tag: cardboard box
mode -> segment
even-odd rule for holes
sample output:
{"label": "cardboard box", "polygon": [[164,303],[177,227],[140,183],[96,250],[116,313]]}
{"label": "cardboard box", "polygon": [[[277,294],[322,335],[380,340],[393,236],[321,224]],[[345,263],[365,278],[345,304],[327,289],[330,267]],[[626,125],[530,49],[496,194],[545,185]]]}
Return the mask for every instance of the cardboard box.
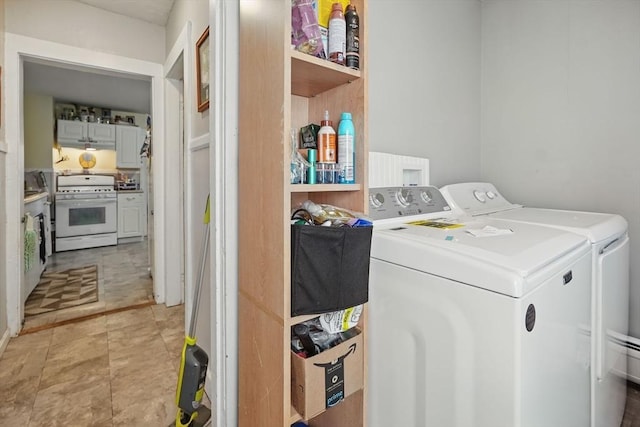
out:
{"label": "cardboard box", "polygon": [[308,420],[341,402],[348,396],[363,388],[364,380],[363,364],[364,358],[363,334],[358,330],[358,335],[332,348],[310,358],[302,358],[291,351],[292,387],[291,393],[293,405],[303,419]]}

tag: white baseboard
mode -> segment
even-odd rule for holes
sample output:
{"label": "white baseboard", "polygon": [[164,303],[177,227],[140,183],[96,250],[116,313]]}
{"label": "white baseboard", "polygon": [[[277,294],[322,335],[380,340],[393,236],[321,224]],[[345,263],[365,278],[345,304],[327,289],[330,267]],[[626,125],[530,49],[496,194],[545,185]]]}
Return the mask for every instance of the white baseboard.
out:
{"label": "white baseboard", "polygon": [[627,337],[627,350],[628,354],[627,379],[635,383],[640,384],[640,339],[632,337]]}
{"label": "white baseboard", "polygon": [[10,338],[9,329],[5,330],[1,338],[0,339],[0,357],[1,357],[9,342]]}

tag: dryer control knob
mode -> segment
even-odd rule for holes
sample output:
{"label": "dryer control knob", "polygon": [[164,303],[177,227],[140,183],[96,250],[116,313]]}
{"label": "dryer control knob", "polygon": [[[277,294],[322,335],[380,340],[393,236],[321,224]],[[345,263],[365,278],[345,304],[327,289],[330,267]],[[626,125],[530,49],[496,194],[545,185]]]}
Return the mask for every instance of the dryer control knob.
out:
{"label": "dryer control knob", "polygon": [[429,203],[432,201],[432,197],[429,191],[422,191],[421,194],[421,198],[425,203]]}
{"label": "dryer control knob", "polygon": [[474,190],[473,194],[474,196],[479,202],[484,203],[486,202],[486,194],[483,192],[478,190]]}
{"label": "dryer control knob", "polygon": [[384,203],[384,197],[381,193],[377,193],[375,194],[371,194],[370,197],[370,202],[372,206],[376,208],[380,208]]}
{"label": "dryer control knob", "polygon": [[413,201],[413,197],[410,190],[406,189],[400,189],[396,194],[397,199],[399,204],[405,208],[409,206]]}
{"label": "dryer control knob", "polygon": [[486,192],[486,195],[489,199],[493,199],[497,197],[496,193],[494,193],[494,192],[490,190]]}

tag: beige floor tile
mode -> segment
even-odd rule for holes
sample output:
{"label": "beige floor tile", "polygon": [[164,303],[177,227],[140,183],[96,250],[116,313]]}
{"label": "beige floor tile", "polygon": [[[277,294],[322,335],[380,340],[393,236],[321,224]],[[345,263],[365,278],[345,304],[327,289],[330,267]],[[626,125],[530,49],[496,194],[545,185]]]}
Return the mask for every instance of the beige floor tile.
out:
{"label": "beige floor tile", "polygon": [[103,331],[93,334],[89,334],[70,340],[60,342],[50,347],[45,366],[72,364],[80,361],[108,355],[107,338],[107,331]]}
{"label": "beige floor tile", "polygon": [[109,347],[110,360],[112,364],[114,360],[121,359],[144,360],[152,361],[161,360],[163,361],[168,359],[169,355],[166,347],[159,332],[151,330],[151,327],[146,327],[136,331],[121,329],[110,332]]}
{"label": "beige floor tile", "polygon": [[39,382],[45,366],[47,351],[26,351],[21,356],[4,359],[0,362],[0,397],[4,397],[17,393],[16,386],[26,384],[33,381],[37,387],[38,382]]}
{"label": "beige floor tile", "polygon": [[163,330],[160,334],[164,342],[166,348],[170,356],[173,357],[181,354],[184,343],[185,336],[183,330]]}
{"label": "beige floor tile", "polygon": [[73,357],[66,363],[57,363],[47,364],[44,369],[39,386],[40,390],[55,386],[61,384],[72,383],[81,378],[93,378],[97,381],[109,381],[110,372],[108,355],[106,354],[101,356],[89,357],[83,360],[73,360]]}
{"label": "beige floor tile", "polygon": [[52,333],[51,331],[43,331],[38,333],[12,338],[0,361],[0,420],[14,412],[19,419],[26,408],[31,409],[41,378],[45,364]]}
{"label": "beige floor tile", "polygon": [[139,382],[144,382],[149,378],[159,374],[166,375],[177,375],[177,371],[171,364],[171,356],[165,351],[161,348],[157,352],[141,353],[137,353],[129,357],[111,357],[109,360],[109,371],[112,384],[125,386],[132,385]]}
{"label": "beige floor tile", "polygon": [[163,373],[147,376],[143,379],[134,383],[116,380],[112,384],[113,421],[115,426],[126,426],[130,424],[150,426],[168,426],[174,419],[176,410],[174,401],[177,375],[167,375]]}
{"label": "beige floor tile", "polygon": [[49,347],[53,333],[51,329],[11,338],[0,360],[0,362],[5,359],[13,357],[15,355],[23,353],[26,351],[46,349]]}
{"label": "beige floor tile", "polygon": [[51,343],[52,346],[90,336],[100,335],[107,332],[106,323],[106,316],[101,316],[95,318],[75,323],[64,325],[53,329],[53,335]]}
{"label": "beige floor tile", "polygon": [[[0,419],[3,425],[26,425],[30,418],[40,381],[40,377],[25,378],[17,381],[5,382],[5,379],[0,378],[2,384],[0,387]],[[13,424],[8,421],[12,419]]]}
{"label": "beige floor tile", "polygon": [[100,376],[86,375],[75,380],[57,384],[39,391],[36,398],[29,426],[89,426],[99,424],[103,425],[112,419],[111,396],[111,389],[108,377]]}
{"label": "beige floor tile", "polygon": [[[0,406],[0,420],[2,420],[3,425],[10,426],[27,426],[31,417],[33,402],[26,406],[21,406],[15,405],[11,402],[3,402]],[[34,401],[35,399],[35,393],[34,395]]]}
{"label": "beige floor tile", "polygon": [[155,325],[155,321],[150,307],[145,307],[139,309],[124,311],[107,316],[107,329],[109,332],[128,327],[140,327],[146,325]]}
{"label": "beige floor tile", "polygon": [[151,306],[95,318],[50,329],[12,339],[0,361],[0,425],[43,426],[95,426],[99,427],[128,426],[145,427],[168,426],[174,421],[176,410],[174,402],[181,348],[184,337],[184,307]]}

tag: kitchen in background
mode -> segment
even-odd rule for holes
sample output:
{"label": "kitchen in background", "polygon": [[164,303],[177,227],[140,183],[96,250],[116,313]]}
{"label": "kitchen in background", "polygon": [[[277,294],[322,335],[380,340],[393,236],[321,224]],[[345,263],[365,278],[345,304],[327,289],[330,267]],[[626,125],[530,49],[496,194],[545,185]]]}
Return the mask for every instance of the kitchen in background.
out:
{"label": "kitchen in background", "polygon": [[[148,173],[149,168],[148,155],[150,147],[150,125],[147,114],[115,110],[103,107],[77,104],[70,102],[59,102],[51,96],[25,93],[24,101],[25,115],[25,225],[37,235],[36,246],[42,245],[43,249],[37,251],[40,264],[25,255],[25,274],[22,287],[23,303],[36,286],[47,266],[53,264],[57,270],[64,266],[59,262],[49,260],[66,251],[82,251],[86,249],[138,242],[145,242],[143,249],[148,250],[145,240],[147,235],[147,209],[149,196]],[[58,258],[83,260],[81,254]]]}

